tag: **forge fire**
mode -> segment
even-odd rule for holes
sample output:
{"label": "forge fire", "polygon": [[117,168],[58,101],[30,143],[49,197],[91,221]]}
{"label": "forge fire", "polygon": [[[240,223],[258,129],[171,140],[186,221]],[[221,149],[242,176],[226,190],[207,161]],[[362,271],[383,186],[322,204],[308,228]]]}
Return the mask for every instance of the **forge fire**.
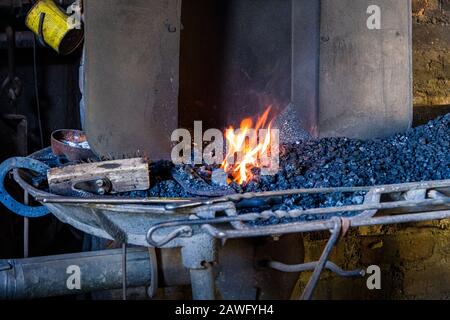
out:
{"label": "forge fire", "polygon": [[[171,154],[171,159],[174,164],[200,165],[204,164],[211,165],[220,164],[220,167],[228,177],[225,182],[228,184],[232,181],[241,184],[248,182],[253,177],[252,170],[259,169],[264,174],[274,174],[278,171],[279,153],[279,130],[272,128],[272,121],[268,120],[271,109],[270,105],[263,114],[258,116],[254,125],[251,117],[243,119],[240,124],[240,127],[236,129],[231,126],[226,129],[224,135],[217,129],[208,129],[203,134],[202,121],[194,121],[194,140],[191,139],[191,135],[187,129],[178,129],[173,132],[171,136],[172,141],[177,143],[173,148]],[[193,142],[194,146],[190,146]]]}
{"label": "forge fire", "polygon": [[[287,320],[300,309],[296,301],[282,306],[278,300],[448,299],[450,292],[449,266],[450,226],[450,2],[446,0],[104,0],[0,0],[0,179],[0,299],[125,300],[158,300],[151,310],[174,318],[193,315],[209,318],[219,315],[270,316]],[[196,305],[188,300],[226,300]],[[183,300],[171,305],[161,300]]]}
{"label": "forge fire", "polygon": [[227,149],[227,153],[225,158],[220,167],[226,172],[230,172],[234,182],[241,184],[250,181],[253,177],[252,170],[259,168],[267,172],[269,167],[273,175],[278,169],[279,134],[277,129],[272,129],[272,123],[268,118],[272,107],[268,107],[262,116],[259,117],[254,126],[251,118],[243,119],[240,125],[240,129],[236,133],[233,127],[229,127],[226,131]]}

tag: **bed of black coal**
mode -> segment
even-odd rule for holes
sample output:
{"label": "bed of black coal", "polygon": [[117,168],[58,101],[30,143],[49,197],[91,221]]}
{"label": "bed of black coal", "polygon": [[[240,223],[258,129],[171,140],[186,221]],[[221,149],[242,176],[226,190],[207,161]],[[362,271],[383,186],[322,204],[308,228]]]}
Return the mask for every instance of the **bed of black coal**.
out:
{"label": "bed of black coal", "polygon": [[[362,140],[343,138],[329,138],[305,140],[281,146],[279,172],[271,176],[263,176],[255,169],[253,178],[249,183],[242,185],[233,184],[229,185],[238,193],[282,190],[304,188],[370,186],[389,184],[450,179],[450,113],[436,119],[423,126],[416,127],[388,138],[367,140]],[[364,192],[356,193],[339,193],[289,196],[275,201],[269,201],[255,207],[241,208],[240,213],[260,211],[269,209],[276,210],[303,209],[354,204],[361,204],[364,200]],[[175,166],[168,161],[151,162],[150,169],[152,186],[149,190],[121,194],[120,196],[149,197],[192,197],[194,196],[173,179],[171,173]],[[273,218],[265,221],[254,222],[260,224],[271,224],[293,221],[286,218],[281,219]],[[207,166],[199,166],[194,169],[201,175],[213,169]],[[300,220],[308,220],[330,218],[330,216],[322,217],[316,216],[301,216]],[[351,216],[359,213],[341,212],[340,216]],[[197,185],[194,181],[191,185]]]}

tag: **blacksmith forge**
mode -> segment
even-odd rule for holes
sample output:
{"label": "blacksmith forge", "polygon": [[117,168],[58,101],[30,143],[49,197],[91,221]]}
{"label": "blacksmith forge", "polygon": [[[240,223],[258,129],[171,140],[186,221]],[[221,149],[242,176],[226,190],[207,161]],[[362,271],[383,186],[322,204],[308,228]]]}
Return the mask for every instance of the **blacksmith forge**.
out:
{"label": "blacksmith forge", "polygon": [[[295,143],[298,138],[346,137],[360,140],[382,138],[405,132],[411,128],[413,119],[412,74],[412,21],[410,1],[382,0],[85,0],[83,4],[84,43],[79,71],[81,128],[85,133],[91,149],[101,160],[144,157],[150,161],[171,160],[172,134],[179,127],[193,131],[194,121],[202,121],[203,130],[210,128],[223,130],[230,125],[238,126],[242,119],[261,114],[270,106],[279,120],[275,125],[281,132],[282,143]],[[364,269],[345,270],[329,261],[330,253],[340,237],[352,228],[449,218],[449,180],[431,181],[411,181],[380,186],[343,186],[339,188],[315,188],[311,190],[265,190],[273,196],[351,192],[365,192],[356,208],[349,205],[348,212],[360,212],[355,216],[309,221],[297,221],[276,225],[248,225],[254,212],[240,212],[266,196],[263,192],[252,192],[171,204],[159,199],[136,197],[127,203],[119,198],[91,199],[80,197],[76,200],[56,197],[49,191],[36,185],[34,176],[24,169],[39,172],[51,169],[41,164],[42,159],[51,159],[45,148],[24,159],[5,161],[5,175],[12,170],[14,180],[25,192],[26,205],[30,196],[43,206],[33,207],[35,217],[50,213],[63,223],[71,226],[89,245],[80,253],[19,259],[0,260],[0,298],[36,298],[91,293],[93,298],[111,297],[220,299],[287,299],[298,296],[293,291],[302,271],[314,271],[301,297],[311,299],[322,271],[327,269],[343,277],[363,277]],[[318,260],[305,262],[303,233],[323,232],[326,242]],[[74,291],[66,282],[67,271],[76,264],[85,276],[83,286]],[[304,212],[280,209],[262,213],[265,220],[298,218]],[[305,209],[321,214],[342,212],[337,206]],[[379,210],[399,209],[400,215],[374,217]],[[26,210],[15,202],[8,209]]]}

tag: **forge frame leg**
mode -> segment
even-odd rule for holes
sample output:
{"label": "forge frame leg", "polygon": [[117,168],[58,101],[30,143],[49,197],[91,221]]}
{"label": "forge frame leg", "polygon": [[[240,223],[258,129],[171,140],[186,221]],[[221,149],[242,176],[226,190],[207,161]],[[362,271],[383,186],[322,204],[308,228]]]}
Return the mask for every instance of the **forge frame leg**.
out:
{"label": "forge frame leg", "polygon": [[333,218],[334,226],[332,230],[330,230],[331,234],[330,238],[327,243],[322,253],[318,263],[314,270],[312,275],[307,284],[301,296],[301,300],[309,300],[311,299],[318,282],[321,274],[325,267],[332,249],[333,249],[338,239],[341,232],[342,226],[342,222],[340,218]]}
{"label": "forge frame leg", "polygon": [[193,300],[215,300],[215,280],[212,263],[205,263],[204,269],[190,269],[190,273],[192,289],[192,296]]}
{"label": "forge frame leg", "polygon": [[189,269],[192,289],[192,298],[195,300],[215,300],[216,285],[215,282],[216,278],[213,266],[218,261],[218,245],[217,240],[205,234],[201,234],[191,238],[189,238],[189,242],[184,245],[181,249],[182,259],[184,267]]}

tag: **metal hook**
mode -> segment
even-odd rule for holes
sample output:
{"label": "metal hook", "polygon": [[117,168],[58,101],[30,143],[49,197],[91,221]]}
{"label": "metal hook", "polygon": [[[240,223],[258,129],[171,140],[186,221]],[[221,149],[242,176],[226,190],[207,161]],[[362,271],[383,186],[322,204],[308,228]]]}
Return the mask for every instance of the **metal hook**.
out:
{"label": "metal hook", "polygon": [[[153,226],[148,230],[146,235],[146,239],[149,244],[154,247],[159,247],[163,246],[174,239],[180,236],[191,237],[193,232],[191,225],[202,225],[217,224],[230,223],[240,221],[247,221],[252,220],[246,217],[236,216],[228,216],[230,217],[225,217],[205,219],[180,220],[169,222],[165,222],[157,224]],[[155,231],[161,228],[169,228],[171,227],[179,227],[179,228],[171,232],[158,241],[153,239],[153,235]]]}
{"label": "metal hook", "polygon": [[158,241],[153,239],[153,235],[155,231],[161,228],[170,227],[170,223],[165,223],[167,224],[162,224],[151,227],[148,231],[146,235],[146,239],[149,244],[154,247],[161,247],[168,243],[176,238],[181,236],[188,237],[192,236],[192,228],[188,226],[185,225],[178,228],[162,238],[162,239]]}

